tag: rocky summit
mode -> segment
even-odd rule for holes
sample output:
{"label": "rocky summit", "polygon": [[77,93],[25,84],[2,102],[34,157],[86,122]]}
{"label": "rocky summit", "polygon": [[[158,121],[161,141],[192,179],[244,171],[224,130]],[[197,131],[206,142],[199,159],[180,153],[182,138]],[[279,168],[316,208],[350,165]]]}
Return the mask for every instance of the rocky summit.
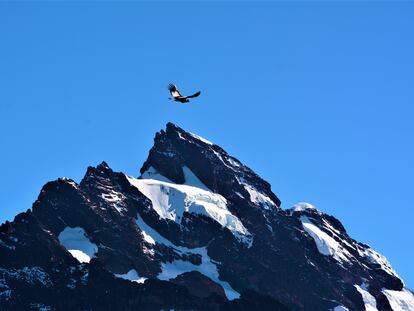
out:
{"label": "rocky summit", "polygon": [[351,238],[339,220],[318,210],[310,204],[299,203],[290,209],[282,209],[280,200],[267,182],[220,147],[169,122],[165,129],[156,134],[153,146],[137,177],[114,171],[104,161],[96,167],[89,167],[80,183],[68,178],[62,178],[45,184],[31,209],[16,216],[13,221],[2,224],[0,228],[0,310],[310,310],[356,310],[414,310],[414,297],[385,258],[366,245]]}

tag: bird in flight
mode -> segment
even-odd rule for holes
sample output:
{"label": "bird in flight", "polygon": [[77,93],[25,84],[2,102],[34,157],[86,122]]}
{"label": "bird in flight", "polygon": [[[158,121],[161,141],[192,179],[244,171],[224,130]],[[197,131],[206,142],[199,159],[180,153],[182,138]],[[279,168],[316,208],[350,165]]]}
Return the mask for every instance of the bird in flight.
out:
{"label": "bird in flight", "polygon": [[169,84],[168,86],[168,90],[169,90],[172,97],[173,98],[168,98],[181,103],[189,102],[188,98],[193,98],[199,96],[201,92],[199,91],[191,95],[187,96],[185,96],[181,95],[181,94],[177,88],[176,85],[172,84]]}

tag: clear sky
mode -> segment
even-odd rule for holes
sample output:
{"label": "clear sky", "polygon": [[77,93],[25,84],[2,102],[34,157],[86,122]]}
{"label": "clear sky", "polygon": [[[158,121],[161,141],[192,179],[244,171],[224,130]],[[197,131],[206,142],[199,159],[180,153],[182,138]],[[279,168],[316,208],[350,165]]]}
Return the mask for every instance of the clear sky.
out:
{"label": "clear sky", "polygon": [[[300,201],[307,201],[341,220],[351,236],[370,245],[388,258],[409,287],[414,288],[414,236],[413,232],[414,152],[414,2],[225,2],[167,2],[151,3],[77,2],[0,2],[0,222],[13,219],[14,215],[31,207],[44,183],[66,175],[79,182],[89,165],[96,165],[105,159],[114,170],[136,176],[152,145],[154,134],[170,121],[221,146],[271,183],[285,209]],[[166,85],[174,81],[186,94],[200,89],[203,94],[189,105],[169,102]]]}

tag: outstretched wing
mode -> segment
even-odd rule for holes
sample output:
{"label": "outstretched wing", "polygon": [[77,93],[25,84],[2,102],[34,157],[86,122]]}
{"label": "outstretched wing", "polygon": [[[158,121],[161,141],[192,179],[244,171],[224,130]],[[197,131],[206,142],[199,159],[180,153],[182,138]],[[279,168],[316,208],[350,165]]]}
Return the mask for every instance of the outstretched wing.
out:
{"label": "outstretched wing", "polygon": [[194,95],[186,96],[186,98],[192,98],[197,97],[202,93],[199,91],[193,94]]}
{"label": "outstretched wing", "polygon": [[178,97],[182,97],[182,96],[177,88],[174,84],[170,84],[168,85],[168,89],[170,92],[171,96],[175,97],[174,98]]}

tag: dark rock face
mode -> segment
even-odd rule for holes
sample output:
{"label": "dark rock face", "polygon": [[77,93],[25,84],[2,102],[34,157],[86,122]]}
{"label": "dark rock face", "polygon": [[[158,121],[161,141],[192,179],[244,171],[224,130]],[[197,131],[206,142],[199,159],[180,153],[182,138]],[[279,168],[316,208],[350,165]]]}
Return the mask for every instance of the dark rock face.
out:
{"label": "dark rock face", "polygon": [[201,298],[206,298],[214,294],[220,296],[224,301],[226,298],[223,288],[204,275],[196,271],[192,271],[190,272],[186,272],[182,274],[171,280],[171,282],[180,285],[187,287],[190,293],[195,296]]}
{"label": "dark rock face", "polygon": [[[280,209],[280,199],[273,193],[269,184],[221,148],[170,123],[165,130],[157,133],[148,157],[141,170],[143,180],[156,179],[143,186],[158,195],[156,202],[142,192],[131,177],[112,171],[105,162],[96,167],[89,167],[80,185],[67,177],[46,183],[32,209],[16,216],[13,222],[7,222],[0,227],[0,310],[15,310],[49,308],[53,310],[158,310],[163,309],[190,310],[330,310],[341,305],[351,310],[364,310],[364,300],[355,285],[363,285],[375,299],[378,310],[393,310],[382,289],[401,290],[404,286],[384,258],[365,245],[350,238],[337,218],[322,213],[307,204],[301,204],[289,210]],[[63,242],[63,233],[69,228],[83,233],[70,241],[75,247],[80,237],[84,244],[94,246],[90,262],[79,262],[70,245]],[[187,172],[194,174],[203,189],[195,191]],[[214,204],[226,204],[222,209],[216,209]],[[179,208],[184,208],[180,217]]]}

